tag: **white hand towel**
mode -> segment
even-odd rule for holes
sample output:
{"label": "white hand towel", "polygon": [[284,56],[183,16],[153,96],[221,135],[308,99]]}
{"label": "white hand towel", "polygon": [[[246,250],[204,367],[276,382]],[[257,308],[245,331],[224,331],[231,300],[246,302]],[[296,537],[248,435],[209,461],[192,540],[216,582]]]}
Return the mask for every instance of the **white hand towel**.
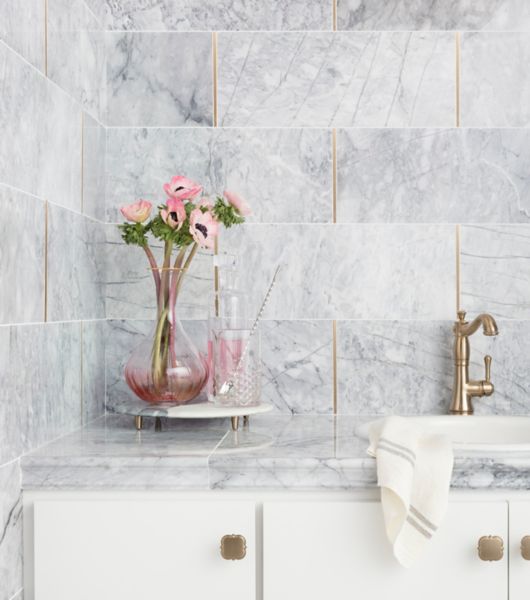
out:
{"label": "white hand towel", "polygon": [[370,443],[368,453],[377,459],[378,485],[381,489],[381,499],[387,535],[392,546],[394,555],[401,565],[408,568],[415,563],[438,528],[447,510],[449,489],[453,465],[453,454],[451,441],[446,436],[429,434],[418,425],[402,417],[389,417],[374,423],[369,433]]}

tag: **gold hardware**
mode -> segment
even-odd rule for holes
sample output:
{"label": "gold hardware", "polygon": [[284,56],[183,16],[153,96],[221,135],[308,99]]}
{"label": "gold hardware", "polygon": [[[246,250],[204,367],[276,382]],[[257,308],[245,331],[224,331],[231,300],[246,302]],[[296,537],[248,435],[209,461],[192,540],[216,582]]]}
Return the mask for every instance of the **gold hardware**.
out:
{"label": "gold hardware", "polygon": [[222,557],[226,560],[242,560],[246,555],[246,541],[245,537],[241,535],[232,534],[230,535],[225,535],[221,540],[221,544],[220,548]]}
{"label": "gold hardware", "polygon": [[239,416],[232,416],[231,419],[231,423],[232,429],[233,431],[237,431],[239,427]]}
{"label": "gold hardware", "polygon": [[489,355],[484,358],[485,366],[485,379],[480,381],[469,380],[470,345],[469,339],[478,329],[482,325],[484,336],[494,336],[498,334],[497,324],[492,316],[488,314],[481,314],[470,323],[465,320],[466,312],[459,309],[457,313],[458,319],[454,325],[453,330],[455,338],[454,343],[454,359],[455,371],[453,393],[450,414],[469,415],[474,413],[472,401],[473,397],[491,396],[495,389],[491,381],[491,363],[492,359]]}
{"label": "gold hardware", "polygon": [[504,554],[504,546],[502,538],[498,536],[482,536],[478,542],[478,554],[480,559],[484,561],[498,561],[502,559]]}
{"label": "gold hardware", "polygon": [[521,555],[524,560],[530,560],[530,536],[529,535],[525,536],[521,539]]}
{"label": "gold hardware", "polygon": [[135,418],[135,424],[136,428],[138,431],[142,430],[143,426],[143,417],[140,415],[136,415]]}

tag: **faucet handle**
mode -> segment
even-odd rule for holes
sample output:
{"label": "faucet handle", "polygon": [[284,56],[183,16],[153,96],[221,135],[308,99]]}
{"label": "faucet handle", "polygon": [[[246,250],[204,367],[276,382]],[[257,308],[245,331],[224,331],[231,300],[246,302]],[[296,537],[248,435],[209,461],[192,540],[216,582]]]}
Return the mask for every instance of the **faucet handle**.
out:
{"label": "faucet handle", "polygon": [[491,368],[492,358],[489,354],[484,356],[485,370],[485,381],[489,383],[491,382]]}

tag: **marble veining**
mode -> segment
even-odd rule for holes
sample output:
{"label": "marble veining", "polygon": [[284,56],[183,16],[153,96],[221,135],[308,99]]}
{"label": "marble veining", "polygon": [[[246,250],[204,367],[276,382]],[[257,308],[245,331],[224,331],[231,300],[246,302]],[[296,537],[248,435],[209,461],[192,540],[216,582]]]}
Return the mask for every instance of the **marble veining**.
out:
{"label": "marble veining", "polygon": [[337,340],[338,413],[344,414],[438,414],[447,412],[450,403],[453,382],[452,335],[452,321],[339,321],[337,325]]}
{"label": "marble veining", "polygon": [[105,318],[104,266],[105,262],[105,229],[104,225],[84,216],[50,204],[48,211],[48,319],[54,321]]}
{"label": "marble veining", "polygon": [[83,423],[87,423],[105,413],[106,382],[105,377],[105,344],[107,329],[107,320],[97,320],[95,321],[85,321],[81,322],[82,336],[82,375]]}
{"label": "marble veining", "polygon": [[0,421],[3,425],[3,432],[0,441],[0,464],[13,460],[22,454],[81,426],[81,367],[80,324],[71,322],[4,326],[0,327],[0,379],[2,383],[0,390]]}
{"label": "marble veining", "polygon": [[101,221],[105,221],[106,212],[105,189],[106,149],[106,131],[104,126],[99,123],[85,112],[83,119],[83,212],[93,218]]}
{"label": "marble veining", "polygon": [[0,181],[57,204],[76,210],[81,209],[81,112],[79,107],[70,97],[24,61],[0,41],[0,131]]}
{"label": "marble veining", "polygon": [[337,0],[337,26],[341,30],[484,30],[530,31],[530,7],[526,0],[482,0],[478,2],[471,0]]}
{"label": "marble veining", "polygon": [[338,127],[357,126],[368,127],[453,126],[455,121],[455,39],[453,34],[405,32],[393,33],[378,32],[332,33],[238,33],[219,33],[219,112],[221,126],[329,126]]}
{"label": "marble veining", "polygon": [[337,221],[342,222],[500,222],[530,222],[530,132],[526,130],[506,129],[430,129],[339,129],[337,138],[338,170]]}
{"label": "marble veining", "polygon": [[45,3],[41,0],[1,0],[0,5],[0,38],[39,70],[43,72],[45,64]]}
{"label": "marble veining", "polygon": [[212,126],[213,110],[212,83],[212,58],[211,33],[120,33],[106,32],[107,69],[107,124],[117,126]]}
{"label": "marble veining", "polygon": [[519,224],[483,224],[462,226],[461,256],[462,298],[462,306],[471,313],[488,311],[497,318],[516,319],[528,319],[530,315],[530,226]]}
{"label": "marble veining", "polygon": [[204,30],[208,31],[231,30],[316,30],[332,28],[332,13],[329,0],[262,0],[258,2],[250,0],[150,0],[139,2],[135,0],[108,0],[108,24],[112,29],[161,31],[170,30]]}
{"label": "marble veining", "polygon": [[[273,294],[265,311],[265,318],[272,319],[440,319],[452,318],[454,310],[455,277],[454,270],[454,227],[449,225],[390,225],[380,224],[358,225],[270,225],[248,224],[236,232],[229,230],[221,235],[220,246],[221,251],[234,252],[240,256],[243,286],[251,291],[256,307],[261,301],[276,267],[280,263],[282,269]],[[433,277],[432,265],[436,265],[436,277]]]}
{"label": "marble veining", "polygon": [[47,75],[80,103],[84,109],[99,119],[103,119],[106,88],[105,65],[105,46],[104,33],[97,19],[82,0],[47,0]]}
{"label": "marble veining", "polygon": [[[376,461],[366,455],[367,441],[356,436],[357,426],[369,417],[311,415],[311,416],[266,415],[252,418],[248,429],[232,432],[229,423],[221,421],[203,422],[171,422],[164,425],[161,432],[154,432],[151,427],[141,432],[135,431],[129,418],[110,416],[99,419],[80,431],[64,437],[22,458],[23,485],[25,489],[224,489],[364,489],[376,487]],[[452,486],[458,488],[485,489],[527,489],[530,470],[529,454],[484,456],[456,454]]]}
{"label": "marble veining", "polygon": [[109,128],[107,132],[107,216],[110,221],[121,221],[119,205],[140,197],[159,203],[162,184],[177,170],[203,183],[206,193],[222,192],[225,188],[235,190],[250,203],[253,213],[249,220],[255,222],[330,222],[332,215],[331,131],[319,129],[116,129]]}
{"label": "marble veining", "polygon": [[19,460],[0,467],[0,598],[8,600],[22,587],[23,580],[22,549],[22,500],[20,467]]}
{"label": "marble veining", "polygon": [[461,124],[465,127],[528,127],[530,123],[530,85],[527,75],[527,66],[530,60],[530,41],[526,33],[466,33],[462,35],[461,66],[462,77],[461,96]]}
{"label": "marble veining", "polygon": [[[0,253],[0,323],[9,323],[39,321],[44,318],[44,263],[45,241],[45,203],[40,200],[0,184],[0,209],[2,216],[0,227],[1,248]],[[18,281],[22,285],[14,285]]]}

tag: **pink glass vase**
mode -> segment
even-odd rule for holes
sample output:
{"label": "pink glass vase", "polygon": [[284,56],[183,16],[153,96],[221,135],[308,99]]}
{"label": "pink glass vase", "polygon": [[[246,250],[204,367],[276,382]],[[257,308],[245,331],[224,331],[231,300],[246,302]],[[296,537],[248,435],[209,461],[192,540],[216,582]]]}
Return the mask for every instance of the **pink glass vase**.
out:
{"label": "pink glass vase", "polygon": [[183,404],[197,397],[205,386],[208,378],[208,368],[206,359],[202,356],[185,332],[176,314],[177,293],[170,294],[161,302],[157,314],[157,320],[153,333],[133,351],[125,367],[125,379],[131,390],[144,401],[155,404],[166,403]]}

